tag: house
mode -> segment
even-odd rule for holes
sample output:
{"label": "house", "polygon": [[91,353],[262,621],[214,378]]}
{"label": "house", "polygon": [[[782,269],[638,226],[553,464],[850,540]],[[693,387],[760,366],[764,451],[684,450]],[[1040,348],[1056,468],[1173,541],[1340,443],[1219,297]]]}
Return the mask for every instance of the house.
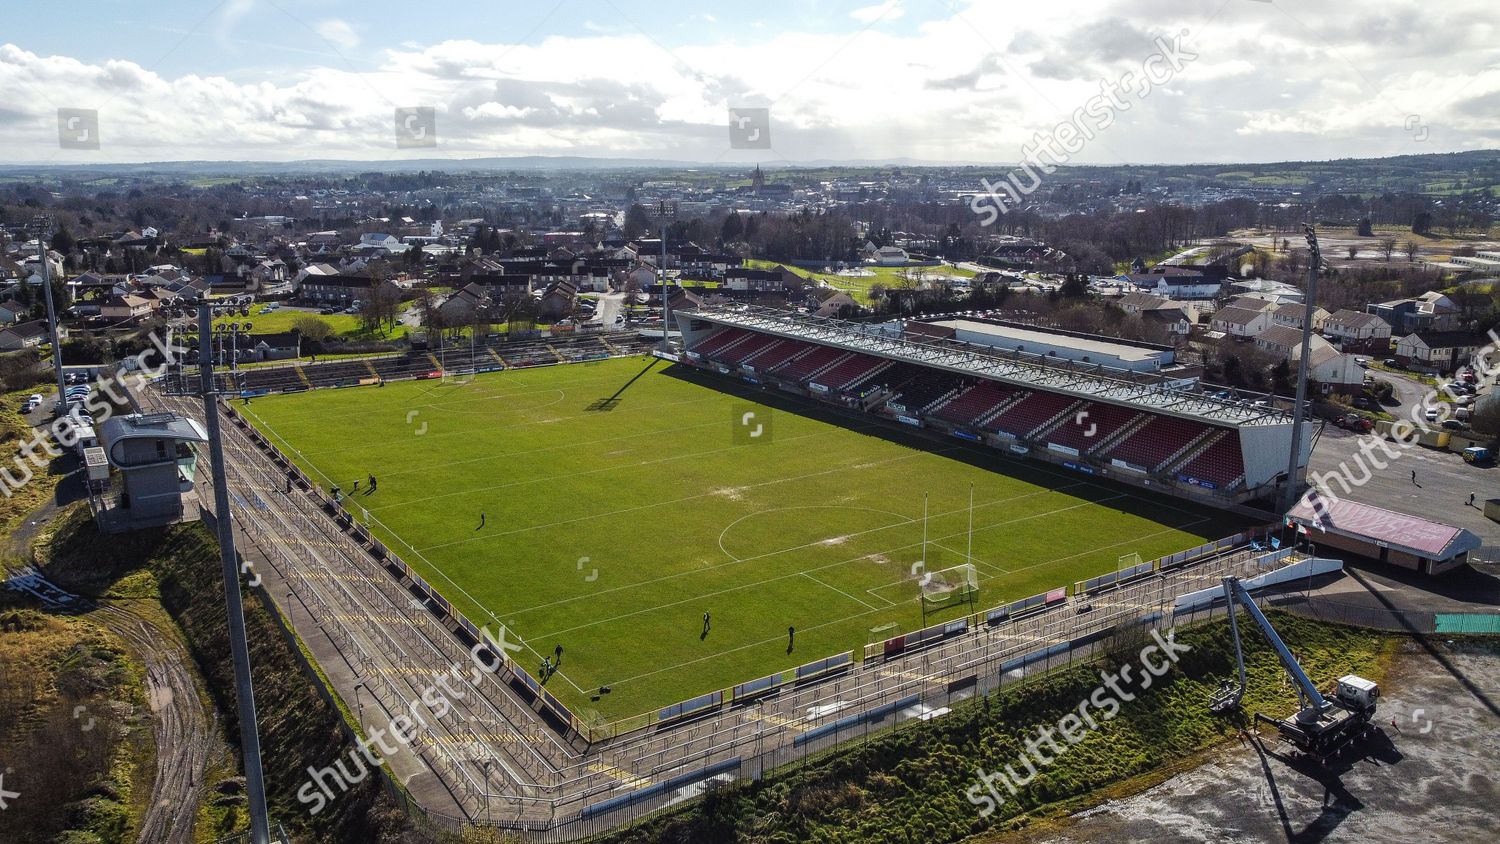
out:
{"label": "house", "polygon": [[438,311],[447,325],[465,325],[472,324],[476,315],[482,314],[489,306],[490,300],[487,290],[483,285],[472,282],[451,295],[438,307]]}
{"label": "house", "polygon": [[249,335],[250,353],[255,361],[295,359],[300,357],[300,331],[295,329],[285,332]]}
{"label": "house", "polygon": [[0,330],[0,350],[8,351],[35,348],[49,341],[49,323],[45,320],[35,320],[16,324]]}
{"label": "house", "polygon": [[[1284,326],[1301,330],[1308,312],[1308,307],[1303,304],[1286,303],[1277,306],[1271,311],[1273,324],[1277,326]],[[1321,331],[1329,313],[1322,308],[1314,306],[1312,310],[1312,319],[1313,329],[1316,333]]]}
{"label": "house", "polygon": [[1486,344],[1486,338],[1463,331],[1422,331],[1408,334],[1399,338],[1396,343],[1394,356],[1401,365],[1415,369],[1444,373],[1452,372],[1471,358],[1475,352]]}
{"label": "house", "polygon": [[1172,337],[1187,337],[1196,321],[1198,312],[1196,306],[1148,293],[1133,292],[1124,294],[1115,303],[1127,314],[1140,317],[1144,321],[1162,326]]}
{"label": "house", "polygon": [[400,287],[389,280],[379,280],[366,276],[337,274],[332,276],[311,276],[304,280],[300,293],[303,298],[313,303],[347,308],[357,302],[367,302],[371,300],[375,289],[389,287],[389,295],[399,297]]}
{"label": "house", "polygon": [[29,313],[29,308],[14,299],[7,299],[0,302],[0,324],[10,325],[23,320]]}
{"label": "house", "polygon": [[1140,292],[1153,292],[1159,295],[1178,300],[1192,300],[1197,301],[1213,299],[1219,296],[1223,287],[1222,281],[1198,271],[1175,267],[1157,267],[1153,272],[1145,274],[1129,274],[1120,278]]}
{"label": "house", "polygon": [[846,293],[842,291],[829,288],[816,288],[812,294],[812,298],[817,304],[816,309],[812,312],[814,316],[833,318],[839,318],[848,313],[857,312],[860,307],[857,301]]}
{"label": "house", "polygon": [[1212,329],[1239,340],[1252,339],[1271,326],[1271,316],[1270,312],[1234,307],[1226,307],[1214,313],[1211,320]]}
{"label": "house", "polygon": [[1403,336],[1422,331],[1446,332],[1456,331],[1459,327],[1461,314],[1456,304],[1446,296],[1437,292],[1427,292],[1418,297],[1367,305],[1367,312],[1380,317],[1391,327],[1393,336]]}
{"label": "house", "polygon": [[773,268],[764,270],[735,267],[726,269],[724,286],[727,290],[779,293],[784,293],[800,289],[803,283],[802,279],[783,266],[779,265]]}
{"label": "house", "polygon": [[404,253],[409,247],[393,235],[380,233],[367,233],[362,235],[360,242],[352,248],[358,251],[385,254],[395,254]]}
{"label": "house", "polygon": [[894,246],[885,246],[876,249],[872,257],[874,263],[881,266],[902,266],[909,262],[908,253],[904,249]]}
{"label": "house", "polygon": [[556,319],[572,312],[577,295],[577,288],[569,281],[557,281],[548,286],[541,297],[539,309],[541,316],[545,319]]}
{"label": "house", "polygon": [[[1302,340],[1302,329],[1288,325],[1272,325],[1254,337],[1254,341],[1257,348],[1283,359],[1291,359],[1295,352],[1300,352]],[[1327,341],[1317,335],[1313,335],[1311,341],[1315,348],[1317,344],[1330,345]]]}
{"label": "house", "polygon": [[[1308,366],[1308,379],[1323,385],[1325,392],[1337,392],[1347,394],[1356,394],[1362,392],[1365,369],[1358,364],[1354,355],[1341,353],[1325,340],[1314,335],[1310,350]],[[1295,366],[1300,360],[1301,344],[1292,348],[1289,361]]]}
{"label": "house", "polygon": [[111,295],[100,304],[100,316],[110,320],[124,321],[149,317],[157,305],[157,300],[137,294]]}
{"label": "house", "polygon": [[1322,334],[1346,353],[1374,355],[1384,355],[1389,351],[1392,334],[1391,326],[1382,318],[1372,313],[1363,313],[1347,309],[1340,309],[1324,320]]}

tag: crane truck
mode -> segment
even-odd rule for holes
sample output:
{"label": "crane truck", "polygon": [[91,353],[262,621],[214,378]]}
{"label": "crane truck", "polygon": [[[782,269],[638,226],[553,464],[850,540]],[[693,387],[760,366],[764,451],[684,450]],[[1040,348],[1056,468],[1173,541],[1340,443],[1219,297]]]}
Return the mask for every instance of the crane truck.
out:
{"label": "crane truck", "polygon": [[1379,692],[1377,684],[1355,675],[1341,676],[1331,699],[1324,697],[1310,679],[1237,577],[1227,576],[1222,581],[1234,642],[1239,684],[1227,680],[1212,697],[1209,708],[1216,713],[1226,713],[1238,707],[1246,689],[1247,679],[1236,609],[1237,604],[1244,608],[1272,646],[1286,672],[1298,689],[1299,710],[1288,718],[1275,718],[1256,712],[1255,722],[1273,725],[1281,736],[1303,753],[1322,759],[1367,731],[1374,716]]}

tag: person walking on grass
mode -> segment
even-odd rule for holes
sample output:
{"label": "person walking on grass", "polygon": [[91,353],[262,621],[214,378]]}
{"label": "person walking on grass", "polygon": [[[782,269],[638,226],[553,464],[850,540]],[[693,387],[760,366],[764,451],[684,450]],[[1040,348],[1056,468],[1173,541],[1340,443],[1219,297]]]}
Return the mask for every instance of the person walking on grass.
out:
{"label": "person walking on grass", "polygon": [[351,491],[351,495],[352,494],[358,493],[358,485],[360,481],[356,479],[353,484]]}
{"label": "person walking on grass", "polygon": [[486,517],[482,511],[479,524],[476,528],[475,531],[482,529],[485,525]]}
{"label": "person walking on grass", "polygon": [[795,626],[788,626],[788,654],[794,649]]}
{"label": "person walking on grass", "polygon": [[377,487],[377,478],[372,474],[368,476],[368,490],[367,494],[374,493]]}
{"label": "person walking on grass", "polygon": [[705,611],[703,617],[702,636],[706,637],[710,630],[711,622],[710,612]]}

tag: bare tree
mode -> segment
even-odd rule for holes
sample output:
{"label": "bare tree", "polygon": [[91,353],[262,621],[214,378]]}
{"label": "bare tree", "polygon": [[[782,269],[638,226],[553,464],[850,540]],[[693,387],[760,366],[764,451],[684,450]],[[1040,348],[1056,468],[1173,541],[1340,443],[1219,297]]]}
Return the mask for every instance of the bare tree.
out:
{"label": "bare tree", "polygon": [[1413,240],[1406,240],[1402,245],[1403,251],[1408,261],[1414,262],[1420,250],[1420,244]]}
{"label": "bare tree", "polygon": [[1386,262],[1390,261],[1395,251],[1397,243],[1396,238],[1380,238],[1379,245],[1383,258]]}
{"label": "bare tree", "polygon": [[1353,260],[1357,259],[1358,245],[1352,244],[1347,247],[1347,255],[1348,259]]}

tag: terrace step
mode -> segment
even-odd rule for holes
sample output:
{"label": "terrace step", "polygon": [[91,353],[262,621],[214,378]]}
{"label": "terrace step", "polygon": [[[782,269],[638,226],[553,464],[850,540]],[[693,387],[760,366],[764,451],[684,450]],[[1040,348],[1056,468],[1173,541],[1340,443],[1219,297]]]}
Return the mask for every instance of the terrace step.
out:
{"label": "terrace step", "polygon": [[1025,390],[1017,390],[1003,400],[994,408],[975,420],[975,426],[982,428],[986,426],[997,417],[1006,412],[1031,394]]}
{"label": "terrace step", "polygon": [[1069,405],[1066,409],[1059,413],[1025,436],[1025,439],[1034,440],[1044,436],[1068,419],[1073,417],[1082,406],[1088,402],[1082,400],[1077,400]]}
{"label": "terrace step", "polygon": [[1088,455],[1103,453],[1112,448],[1118,443],[1130,436],[1150,422],[1152,415],[1145,413],[1140,413],[1112,434],[1104,438],[1095,446],[1087,451]]}
{"label": "terrace step", "polygon": [[1190,462],[1209,448],[1218,441],[1229,435],[1229,431],[1221,429],[1211,428],[1192,441],[1171,458],[1164,462],[1153,471],[1157,473],[1165,472],[1170,474]]}

